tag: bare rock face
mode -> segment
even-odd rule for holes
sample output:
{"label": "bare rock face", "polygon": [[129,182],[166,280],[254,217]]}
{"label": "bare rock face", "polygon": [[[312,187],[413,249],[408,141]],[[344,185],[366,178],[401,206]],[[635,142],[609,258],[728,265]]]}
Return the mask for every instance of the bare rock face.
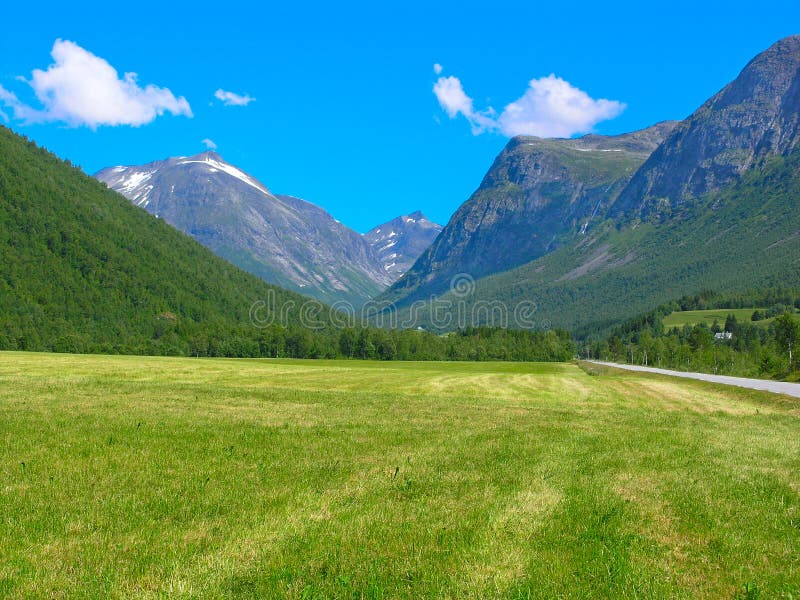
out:
{"label": "bare rock face", "polygon": [[369,243],[359,234],[340,223],[320,207],[296,198],[272,194],[261,182],[225,161],[217,153],[205,152],[196,156],[172,158],[139,166],[106,168],[94,176],[135,203],[191,236],[223,258],[267,281],[330,303],[341,300],[361,304],[383,290],[394,279],[382,266]]}
{"label": "bare rock face", "polygon": [[792,36],[778,42],[757,56],[743,69],[738,77],[706,102],[688,118],[677,126],[658,149],[654,151],[620,196],[613,211],[615,215],[648,218],[663,218],[679,214],[682,209],[707,193],[719,190],[731,183],[763,157],[771,154],[786,155],[797,145],[800,122],[800,36]]}
{"label": "bare rock face", "polygon": [[427,219],[421,211],[417,211],[408,215],[403,215],[376,227],[364,234],[365,239],[372,247],[381,262],[383,269],[395,280],[404,274],[427,248],[431,245],[442,230],[442,226]]}
{"label": "bare rock face", "polygon": [[476,279],[513,268],[536,259],[581,237],[595,222],[604,219],[619,194],[636,171],[677,123],[664,122],[643,130],[618,136],[589,135],[575,139],[545,139],[529,136],[514,137],[494,162],[477,191],[458,210],[433,244],[384,297],[401,303],[446,291],[451,278],[458,273],[467,273]]}

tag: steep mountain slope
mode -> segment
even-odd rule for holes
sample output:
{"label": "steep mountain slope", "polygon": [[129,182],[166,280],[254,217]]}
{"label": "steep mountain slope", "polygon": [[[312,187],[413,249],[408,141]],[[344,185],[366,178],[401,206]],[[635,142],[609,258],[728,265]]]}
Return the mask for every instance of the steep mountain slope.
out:
{"label": "steep mountain slope", "polygon": [[422,212],[417,211],[409,215],[402,215],[367,232],[364,237],[373,249],[381,262],[385,271],[395,279],[403,275],[433,242],[441,231],[443,227],[427,219]]}
{"label": "steep mountain slope", "polygon": [[236,268],[171,226],[134,207],[128,200],[6,128],[0,127],[0,326],[0,349],[169,353],[199,352],[199,345],[214,343],[230,346],[245,339],[251,344],[260,333],[249,320],[252,303],[262,301],[257,315],[262,322],[283,312],[285,323],[299,325],[298,307],[308,299],[271,285]]}
{"label": "steep mountain slope", "polygon": [[383,297],[403,304],[445,291],[453,275],[465,273],[477,278],[504,271],[528,262],[582,237],[594,222],[600,221],[635,171],[671,130],[676,123],[664,122],[643,130],[619,136],[588,135],[577,139],[543,139],[527,136],[514,137],[497,158],[478,189],[458,210],[433,244],[409,271]]}
{"label": "steep mountain slope", "polygon": [[[800,37],[791,37],[776,44],[749,63],[738,78],[677,127],[634,176],[608,213],[610,217],[569,245],[512,270],[478,280],[471,295],[459,298],[450,293],[442,300],[459,300],[472,322],[485,320],[486,312],[474,311],[484,302],[501,302],[512,326],[556,325],[580,333],[602,330],[631,315],[648,310],[675,297],[708,289],[724,292],[766,286],[795,286],[800,284],[800,152],[797,123],[800,112]],[[535,302],[537,311],[526,323],[514,322],[513,311],[522,302]]]}
{"label": "steep mountain slope", "polygon": [[274,195],[261,183],[225,161],[216,153],[206,152],[195,156],[172,158],[136,167],[115,167],[101,170],[96,177],[143,208],[193,237],[220,256],[265,280],[328,302],[340,300],[361,304],[391,283],[392,278],[382,268],[370,245],[356,232],[339,223],[321,208],[297,198]]}
{"label": "steep mountain slope", "polygon": [[[461,298],[447,293],[440,300],[464,303],[462,312],[468,316],[467,322],[486,323],[489,315],[485,308],[490,303],[502,305],[509,325],[527,328],[563,327],[580,336],[605,330],[632,315],[646,311],[673,298],[707,289],[723,292],[733,292],[764,287],[800,285],[800,151],[796,150],[787,157],[773,156],[754,166],[726,189],[707,195],[687,209],[683,218],[660,223],[645,223],[621,229],[611,220],[599,226],[593,235],[570,247],[564,248],[510,271],[475,281],[473,294]],[[431,315],[423,314],[419,324],[431,324]],[[533,303],[535,310],[531,314],[521,303]],[[524,309],[515,316],[518,305]]]}
{"label": "steep mountain slope", "polygon": [[665,218],[678,213],[688,204],[707,193],[724,188],[768,154],[787,154],[798,145],[800,126],[800,35],[781,40],[752,60],[736,79],[707,101],[693,114],[679,125],[638,171],[620,196],[613,211],[616,216],[640,216],[646,218]]}

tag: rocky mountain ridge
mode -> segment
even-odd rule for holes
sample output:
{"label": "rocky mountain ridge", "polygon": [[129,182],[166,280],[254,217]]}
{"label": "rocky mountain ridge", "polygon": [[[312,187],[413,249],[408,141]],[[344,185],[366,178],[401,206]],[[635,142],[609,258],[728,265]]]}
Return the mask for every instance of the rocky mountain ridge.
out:
{"label": "rocky mountain ridge", "polygon": [[621,193],[613,212],[615,217],[667,218],[679,212],[694,200],[728,185],[766,156],[787,154],[798,145],[800,128],[800,34],[780,40],[748,63],[737,77],[675,128],[660,147],[654,151]]}
{"label": "rocky mountain ridge", "polygon": [[643,130],[616,136],[587,135],[577,139],[545,139],[529,136],[519,136],[511,139],[487,173],[478,189],[455,213],[434,243],[384,297],[402,303],[445,291],[452,277],[462,272],[478,278],[507,270],[536,259],[585,235],[592,224],[603,220],[619,194],[636,171],[677,123],[663,122]]}
{"label": "rocky mountain ridge", "polygon": [[[438,282],[444,301],[457,298],[446,289],[449,275],[457,268],[475,276],[469,297],[457,296],[461,303],[495,302],[510,310],[524,302],[535,304],[535,318],[516,327],[559,326],[587,335],[678,297],[710,289],[723,292],[800,284],[800,35],[778,41],[747,64],[736,79],[715,94],[683,122],[662,129],[664,140],[631,176],[617,178],[598,198],[595,217],[584,221],[587,208],[572,214],[573,196],[558,193],[567,179],[554,178],[542,186],[535,167],[545,161],[520,157],[518,147],[532,142],[522,139],[512,140],[486,176],[480,192],[462,207],[431,248],[384,297],[394,299],[401,308]],[[504,271],[481,268],[495,244],[508,249],[503,232],[480,238],[487,215],[503,214],[498,210],[476,211],[475,206],[488,208],[509,205],[508,223],[519,218],[525,226],[510,238],[524,248],[526,234],[533,238],[564,231],[561,247],[545,247],[539,257]],[[552,218],[532,221],[525,204],[506,200],[523,197],[526,184],[542,190],[543,205],[557,208]],[[550,154],[563,156],[568,141],[550,141]],[[598,171],[595,161],[582,181],[591,181]],[[459,230],[472,223],[472,230],[458,237]],[[545,147],[545,142],[534,142],[533,148]],[[542,200],[534,194],[532,204]]]}
{"label": "rocky mountain ridge", "polygon": [[127,197],[134,203],[193,237],[222,257],[265,280],[328,302],[343,300],[357,304],[363,303],[391,283],[392,277],[383,269],[371,246],[357,233],[339,222],[318,206],[294,197],[274,194],[258,180],[225,161],[215,152],[205,152],[195,156],[172,158],[140,166],[107,168],[97,173],[96,177]]}

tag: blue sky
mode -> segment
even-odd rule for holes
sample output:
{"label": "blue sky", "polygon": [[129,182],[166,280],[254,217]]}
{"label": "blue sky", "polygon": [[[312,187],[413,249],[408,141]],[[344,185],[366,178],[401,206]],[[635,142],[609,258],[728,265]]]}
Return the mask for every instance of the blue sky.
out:
{"label": "blue sky", "polygon": [[[442,224],[469,197],[511,134],[533,127],[541,135],[559,135],[579,127],[610,135],[641,128],[661,120],[683,118],[734,77],[753,56],[782,37],[800,32],[800,3],[794,1],[626,2],[424,3],[406,2],[261,4],[152,2],[88,4],[13,3],[3,8],[0,81],[6,101],[0,105],[9,126],[92,173],[105,166],[140,163],[203,151],[203,139],[213,140],[223,157],[259,178],[273,191],[299,196],[327,208],[339,220],[362,232],[395,216],[419,209]],[[137,73],[138,104],[127,106],[87,106],[69,95],[85,82],[83,50],[123,73]],[[51,55],[57,38],[76,44],[60,48],[73,70],[51,74],[36,84],[58,95],[56,104],[43,108],[31,87],[33,69],[45,70],[56,61]],[[581,100],[581,114],[551,128],[552,109],[537,104],[544,95],[556,103],[562,91]],[[228,106],[213,95],[220,89],[256,99],[246,105]],[[512,102],[518,107],[519,119],[503,109]],[[120,99],[110,96],[97,102],[115,103]],[[443,77],[438,98],[433,86]],[[141,124],[102,124],[128,120]],[[64,81],[76,73],[82,81]]]}

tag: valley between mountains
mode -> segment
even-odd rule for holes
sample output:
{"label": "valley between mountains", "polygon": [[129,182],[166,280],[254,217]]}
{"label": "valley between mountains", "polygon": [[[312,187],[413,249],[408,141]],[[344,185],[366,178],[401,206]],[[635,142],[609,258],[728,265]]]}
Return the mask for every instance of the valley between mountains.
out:
{"label": "valley between mountains", "polygon": [[[1,128],[0,189],[2,193],[3,247],[0,347],[11,349],[73,349],[232,356],[482,357],[565,356],[564,339],[600,339],[631,319],[688,296],[708,293],[772,299],[765,308],[794,305],[800,272],[800,35],[777,41],[746,64],[738,76],[682,121],[665,121],[627,134],[557,139],[517,136],[510,140],[491,165],[478,188],[441,227],[416,210],[359,234],[312,202],[271,190],[265,182],[211,152],[103,169],[92,179],[6,128]],[[335,332],[336,310],[352,315],[363,306],[372,307],[355,326],[386,325],[386,311],[408,331],[432,333],[422,344],[402,331]],[[319,329],[300,331],[301,314],[283,311],[284,305],[302,306],[310,298],[323,303]],[[554,333],[546,350],[511,341],[504,329]],[[253,330],[253,307],[274,293],[279,299],[260,320],[284,329]],[[443,305],[462,311],[459,319],[440,320],[435,313]],[[493,340],[487,347],[468,348],[471,339]],[[459,329],[466,338],[436,338]],[[502,328],[494,333],[480,333],[475,327]],[[519,306],[527,307],[526,319],[516,318]],[[768,359],[766,373],[778,369]]]}
{"label": "valley between mountains", "polygon": [[[326,198],[302,199],[210,151],[120,166],[93,131],[58,131],[76,141],[85,133],[106,167],[92,176],[7,126],[0,132],[0,598],[287,598],[294,599],[631,598],[800,599],[800,138],[800,35],[779,40],[742,66],[742,72],[681,120],[663,120],[629,133],[562,138],[521,135],[508,139],[475,190],[442,226],[425,217],[431,180],[422,176],[420,144],[413,145],[418,174],[395,168],[411,204],[397,211],[370,182],[383,216],[356,231],[324,209]],[[159,101],[157,109],[192,117],[187,98],[138,80],[71,42],[58,40],[53,60],[78,53],[80,72],[99,66],[90,88],[110,79],[116,90]],[[218,89],[208,110],[229,133],[236,114],[251,120],[256,97]],[[438,62],[433,71],[461,104],[452,117],[500,124],[509,111],[481,110]],[[28,128],[19,115],[43,119],[59,91],[48,86],[38,112],[0,85],[0,120]],[[357,176],[389,159],[354,134],[329,143],[358,149]],[[552,74],[529,85],[557,85],[616,115],[620,102],[594,98]],[[307,58],[315,47],[304,16],[296,35]],[[111,99],[115,124],[131,122],[130,102],[120,109]],[[57,63],[32,78],[62,84]],[[297,91],[276,76],[268,84],[295,101]],[[256,36],[260,61],[277,48]],[[350,91],[344,68],[331,95]],[[355,72],[362,77],[364,52],[358,39]],[[298,175],[326,179],[303,161]],[[293,62],[282,66],[323,85]],[[226,65],[247,58],[226,48]],[[354,162],[344,151],[332,169]],[[374,98],[396,91],[394,78]],[[113,38],[142,53],[115,29]]]}

